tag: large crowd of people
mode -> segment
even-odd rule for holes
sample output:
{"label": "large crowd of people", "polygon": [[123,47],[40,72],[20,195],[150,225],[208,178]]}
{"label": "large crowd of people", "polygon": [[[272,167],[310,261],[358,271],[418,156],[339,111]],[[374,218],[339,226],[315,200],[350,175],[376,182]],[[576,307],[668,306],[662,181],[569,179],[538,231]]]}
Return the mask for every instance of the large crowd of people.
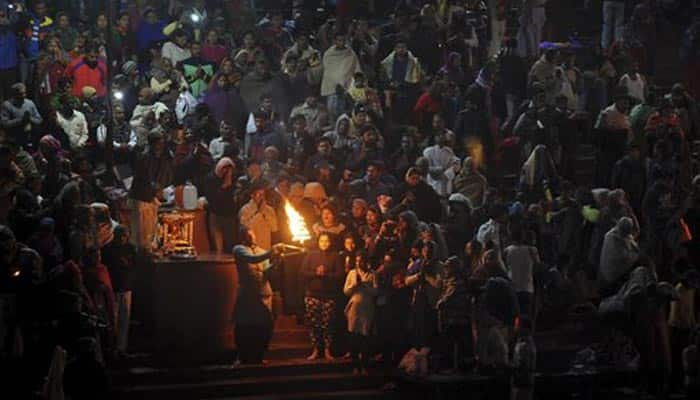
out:
{"label": "large crowd of people", "polygon": [[[236,335],[241,363],[261,363],[270,336],[273,295],[281,289],[268,279],[282,249],[275,243],[292,243],[285,203],[301,213],[312,236],[298,271],[302,291],[288,293],[311,334],[312,359],[349,356],[358,375],[378,360],[389,370],[429,351],[431,368],[460,370],[474,366],[483,374],[510,373],[517,396],[531,395],[536,352],[532,337],[540,321],[561,321],[582,310],[595,310],[605,325],[633,343],[646,391],[661,393],[684,387],[690,392],[699,390],[697,267],[700,263],[700,107],[700,11],[687,1],[617,0],[590,1],[502,0],[287,1],[145,0],[108,2],[0,1],[0,359],[21,390],[50,398],[57,389],[76,399],[103,398],[108,386],[105,365],[127,355],[134,271],[143,267],[159,244],[156,238],[159,208],[172,207],[177,186],[195,186],[205,212],[210,248],[196,250],[234,254],[240,276]],[[676,47],[683,72],[672,87],[658,85],[658,48]],[[662,43],[660,38],[681,26],[681,43]]]}

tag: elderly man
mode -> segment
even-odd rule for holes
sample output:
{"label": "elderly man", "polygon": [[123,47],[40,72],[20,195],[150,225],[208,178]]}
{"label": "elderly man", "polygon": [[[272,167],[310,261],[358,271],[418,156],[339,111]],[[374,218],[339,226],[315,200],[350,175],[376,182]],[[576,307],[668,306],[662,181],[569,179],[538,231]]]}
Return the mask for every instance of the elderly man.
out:
{"label": "elderly man", "polygon": [[0,111],[0,124],[5,131],[14,138],[18,145],[24,147],[31,142],[31,135],[33,130],[37,127],[42,124],[43,120],[34,102],[26,98],[26,86],[21,83],[17,83],[11,86],[12,94],[12,98],[3,102]]}

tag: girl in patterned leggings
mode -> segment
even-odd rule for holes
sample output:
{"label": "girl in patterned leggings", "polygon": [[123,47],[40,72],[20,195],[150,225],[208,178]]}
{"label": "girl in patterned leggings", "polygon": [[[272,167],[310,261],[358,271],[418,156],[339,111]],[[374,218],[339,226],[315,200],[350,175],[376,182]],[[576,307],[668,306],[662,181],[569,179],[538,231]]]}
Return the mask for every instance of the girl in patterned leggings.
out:
{"label": "girl in patterned leggings", "polygon": [[311,341],[313,348],[313,353],[306,359],[311,360],[319,359],[322,353],[326,359],[332,359],[331,348],[332,341],[331,320],[335,307],[335,299],[340,287],[340,280],[343,269],[338,254],[331,250],[331,240],[328,234],[322,232],[318,238],[318,251],[311,252],[306,258],[302,268],[306,288],[304,301],[306,313],[306,322],[310,325]]}

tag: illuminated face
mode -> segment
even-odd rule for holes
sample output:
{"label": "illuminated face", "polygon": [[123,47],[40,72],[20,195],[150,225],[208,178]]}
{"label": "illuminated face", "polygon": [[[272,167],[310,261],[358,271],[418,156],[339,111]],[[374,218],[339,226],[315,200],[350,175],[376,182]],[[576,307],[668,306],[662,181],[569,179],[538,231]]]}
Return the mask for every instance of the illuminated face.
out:
{"label": "illuminated face", "polygon": [[363,204],[359,202],[353,202],[351,210],[353,218],[354,218],[358,219],[363,217],[365,213],[365,208]]}
{"label": "illuminated face", "polygon": [[329,249],[331,244],[331,243],[330,239],[328,235],[321,235],[318,239],[318,246],[321,251],[325,251]]}
{"label": "illuminated face", "polygon": [[106,23],[108,22],[106,16],[102,14],[101,14],[97,17],[96,24],[98,28],[103,30],[106,29],[108,24]]}
{"label": "illuminated face", "polygon": [[406,178],[406,182],[408,186],[415,187],[418,183],[420,178],[418,174],[416,173],[412,173],[414,174],[409,174]]}
{"label": "illuminated face", "polygon": [[255,190],[251,195],[252,200],[256,203],[261,203],[263,202],[265,197],[264,190]]}
{"label": "illuminated face", "polygon": [[364,270],[365,268],[365,261],[363,257],[363,256],[358,254],[355,258],[355,267]]}
{"label": "illuminated face", "polygon": [[324,226],[329,227],[334,225],[335,223],[335,217],[332,211],[328,209],[323,209],[321,213],[321,219]]}
{"label": "illuminated face", "polygon": [[379,220],[379,216],[373,211],[368,211],[366,214],[366,220],[368,225],[373,225],[377,224]]}
{"label": "illuminated face", "polygon": [[326,141],[322,141],[317,145],[317,150],[319,154],[325,156],[330,154],[331,152],[331,148],[330,144]]}
{"label": "illuminated face", "polygon": [[356,245],[354,239],[351,237],[349,237],[345,239],[343,245],[345,250],[349,252],[354,252],[356,249]]}

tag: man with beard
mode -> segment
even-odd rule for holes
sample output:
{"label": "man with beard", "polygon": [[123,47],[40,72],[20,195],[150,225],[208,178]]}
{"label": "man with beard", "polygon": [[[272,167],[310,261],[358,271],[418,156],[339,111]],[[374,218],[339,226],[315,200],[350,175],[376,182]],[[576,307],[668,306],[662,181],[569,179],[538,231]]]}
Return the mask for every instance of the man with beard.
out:
{"label": "man with beard", "polygon": [[107,67],[103,59],[98,59],[99,52],[97,48],[93,46],[86,49],[85,55],[81,58],[74,59],[66,68],[66,76],[71,77],[73,82],[72,89],[72,94],[77,97],[81,97],[83,93],[83,88],[87,86],[93,87],[96,91],[96,97],[103,98],[106,94],[106,87],[108,75],[107,71]]}

